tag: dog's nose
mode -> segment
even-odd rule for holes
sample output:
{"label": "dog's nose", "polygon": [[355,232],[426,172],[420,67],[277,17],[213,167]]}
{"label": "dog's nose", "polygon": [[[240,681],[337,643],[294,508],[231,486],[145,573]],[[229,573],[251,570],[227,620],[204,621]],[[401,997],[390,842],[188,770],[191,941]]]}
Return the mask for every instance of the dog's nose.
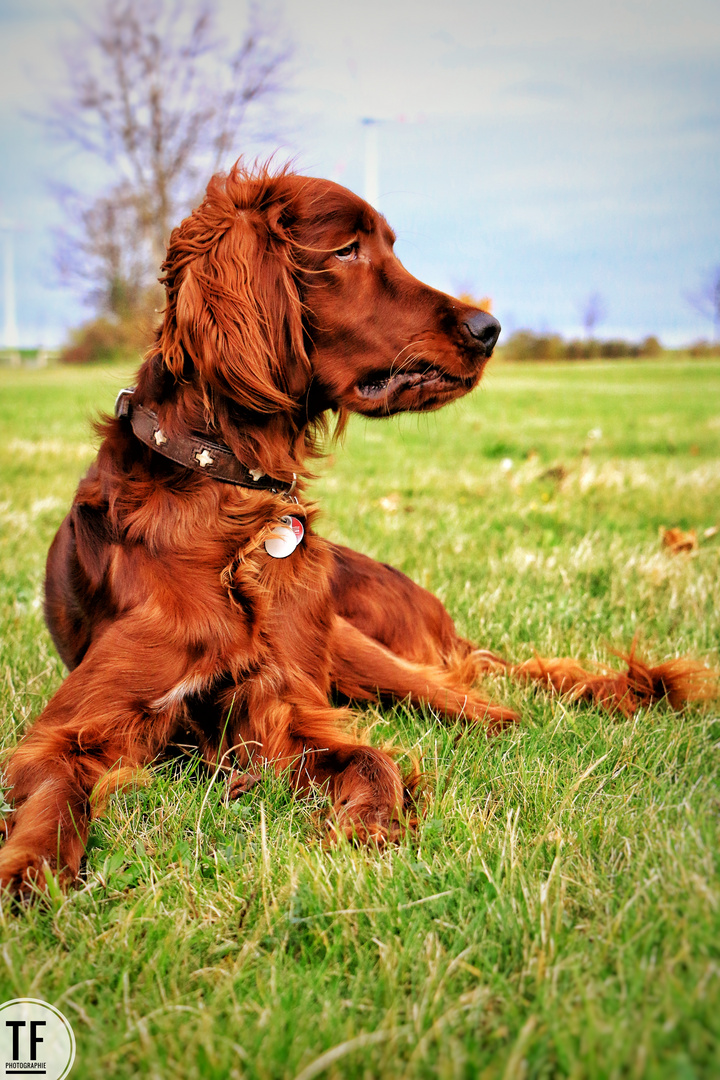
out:
{"label": "dog's nose", "polygon": [[490,357],[500,334],[501,327],[498,321],[487,312],[480,311],[464,322],[464,326],[474,343],[483,347],[485,356]]}

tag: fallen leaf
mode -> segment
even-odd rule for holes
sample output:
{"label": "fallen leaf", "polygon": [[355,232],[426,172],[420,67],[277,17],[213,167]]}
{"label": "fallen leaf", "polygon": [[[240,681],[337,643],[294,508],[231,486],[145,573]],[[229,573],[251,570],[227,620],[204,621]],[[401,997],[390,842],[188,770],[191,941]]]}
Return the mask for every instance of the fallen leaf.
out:
{"label": "fallen leaf", "polygon": [[668,549],[671,554],[687,553],[698,548],[697,533],[695,529],[685,531],[677,527],[665,528],[660,526],[660,535],[663,546]]}
{"label": "fallen leaf", "polygon": [[553,480],[561,483],[569,474],[567,468],[562,464],[558,464],[558,465],[550,467],[540,474],[539,479],[542,480]]}

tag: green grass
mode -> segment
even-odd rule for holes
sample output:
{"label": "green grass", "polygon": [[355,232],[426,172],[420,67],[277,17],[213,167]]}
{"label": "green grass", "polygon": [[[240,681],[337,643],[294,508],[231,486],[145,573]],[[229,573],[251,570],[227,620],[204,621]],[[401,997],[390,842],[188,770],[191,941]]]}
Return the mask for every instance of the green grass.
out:
{"label": "green grass", "polygon": [[[475,731],[443,727],[428,713],[369,709],[363,717],[375,741],[391,740],[422,758],[430,779],[427,812],[416,837],[385,853],[320,845],[319,805],[293,799],[281,781],[268,777],[241,802],[226,805],[220,784],[194,766],[181,775],[162,765],[150,786],[114,797],[107,816],[93,825],[85,886],[40,908],[0,910],[0,1000],[28,995],[52,1001],[72,1020],[78,1042],[75,1077],[417,1078],[708,1078],[720,1075],[720,889],[718,885],[718,707],[675,713],[661,706],[624,722],[496,679],[492,691],[521,710],[525,722],[517,731],[488,742]],[[554,651],[605,660],[639,633],[643,652],[655,660],[687,652],[717,666],[720,641],[720,537],[706,540],[691,557],[670,557],[659,547],[659,526],[707,528],[720,522],[720,363],[662,361],[530,366],[497,363],[473,397],[435,416],[374,423],[355,422],[313,489],[323,507],[325,534],[397,565],[442,596],[463,633],[516,659]],[[44,554],[92,452],[89,419],[97,408],[108,408],[129,374],[110,367],[90,370],[0,371],[0,714],[6,746],[12,744],[64,675],[41,619]]]}

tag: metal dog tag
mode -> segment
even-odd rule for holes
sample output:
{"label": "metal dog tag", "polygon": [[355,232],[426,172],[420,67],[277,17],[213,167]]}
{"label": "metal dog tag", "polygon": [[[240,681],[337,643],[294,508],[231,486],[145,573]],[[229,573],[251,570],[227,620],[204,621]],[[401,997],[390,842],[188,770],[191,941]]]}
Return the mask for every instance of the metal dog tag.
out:
{"label": "metal dog tag", "polygon": [[279,559],[285,558],[292,554],[304,536],[304,527],[301,521],[295,516],[287,515],[281,518],[279,523],[265,542],[265,549],[271,557]]}

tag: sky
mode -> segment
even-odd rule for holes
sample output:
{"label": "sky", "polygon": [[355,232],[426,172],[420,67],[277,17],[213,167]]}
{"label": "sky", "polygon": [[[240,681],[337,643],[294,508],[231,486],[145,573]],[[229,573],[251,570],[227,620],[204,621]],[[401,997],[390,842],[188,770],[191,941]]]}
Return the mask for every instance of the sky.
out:
{"label": "sky", "polygon": [[[671,346],[710,336],[712,324],[687,301],[720,263],[720,5],[714,0],[603,0],[602,4],[580,0],[505,0],[501,5],[481,0],[287,0],[264,10],[294,47],[292,85],[280,104],[279,158],[292,157],[300,172],[330,177],[365,195],[366,118],[376,119],[378,206],[398,234],[397,252],[414,275],[446,291],[489,296],[506,333],[521,328],[578,335],[588,295],[600,293],[606,314],[596,333],[638,340],[652,333]],[[100,0],[0,0],[0,219],[13,222],[17,316],[22,345],[55,345],[89,313],[81,298],[63,286],[53,262],[53,232],[63,221],[51,189],[56,181],[93,178],[93,164],[52,143],[35,119],[62,76],[59,42],[72,40],[77,15],[90,15]],[[240,40],[247,12],[242,0],[219,0],[223,35]],[[243,142],[237,152],[258,149]]]}

